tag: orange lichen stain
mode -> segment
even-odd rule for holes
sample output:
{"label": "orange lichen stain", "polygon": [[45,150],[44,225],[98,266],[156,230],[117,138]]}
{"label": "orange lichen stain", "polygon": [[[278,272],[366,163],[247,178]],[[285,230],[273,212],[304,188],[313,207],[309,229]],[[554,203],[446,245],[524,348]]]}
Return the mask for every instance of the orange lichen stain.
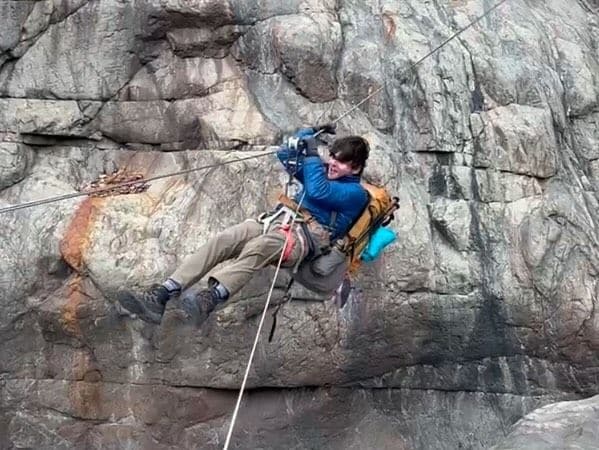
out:
{"label": "orange lichen stain", "polygon": [[[60,251],[63,258],[76,272],[67,284],[65,292],[66,300],[61,309],[61,322],[64,332],[76,338],[81,342],[85,342],[79,319],[81,306],[88,296],[85,292],[83,269],[85,269],[84,256],[91,243],[91,234],[100,209],[105,204],[105,199],[88,197],[79,206],[75,212],[60,244]],[[69,387],[69,398],[75,416],[87,419],[96,419],[101,416],[102,406],[102,392],[103,386],[101,373],[94,360],[93,353],[87,346],[74,350],[71,365],[71,381]]]}
{"label": "orange lichen stain", "polygon": [[77,318],[78,309],[85,297],[82,286],[82,278],[81,273],[84,268],[84,254],[90,244],[90,234],[99,210],[106,200],[99,198],[86,198],[78,207],[69,224],[63,238],[60,243],[60,251],[64,260],[77,272],[67,285],[67,301],[61,310],[62,321],[65,331],[76,337],[81,337],[81,332]]}
{"label": "orange lichen stain", "polygon": [[78,320],[78,310],[83,300],[84,295],[82,294],[81,287],[82,277],[77,273],[69,282],[67,286],[67,300],[61,309],[61,322],[64,330],[74,337],[81,337],[82,335]]}
{"label": "orange lichen stain", "polygon": [[[83,419],[100,419],[103,409],[102,392],[104,388],[102,381],[102,374],[95,361],[92,350],[87,346],[73,349],[70,366],[70,372],[68,394],[73,415]],[[63,331],[77,339],[81,343],[86,344],[79,320],[79,312],[82,304],[88,297],[84,291],[84,278],[79,274],[75,274],[66,287],[66,302],[62,305],[60,318]]]}
{"label": "orange lichen stain", "polygon": [[[71,372],[68,395],[74,416],[84,419],[101,419],[103,408],[102,392],[104,388],[102,373],[96,363],[90,348],[86,347],[73,350],[71,362]],[[67,301],[61,312],[62,324],[65,331],[84,342],[83,336],[78,319],[78,310],[85,296],[81,288],[82,276],[77,274],[69,284]]]}
{"label": "orange lichen stain", "polygon": [[100,207],[104,204],[105,200],[101,198],[90,198],[88,197],[80,204],[75,213],[60,244],[60,251],[65,261],[75,270],[79,273],[83,268],[83,256],[90,243],[90,235]]}

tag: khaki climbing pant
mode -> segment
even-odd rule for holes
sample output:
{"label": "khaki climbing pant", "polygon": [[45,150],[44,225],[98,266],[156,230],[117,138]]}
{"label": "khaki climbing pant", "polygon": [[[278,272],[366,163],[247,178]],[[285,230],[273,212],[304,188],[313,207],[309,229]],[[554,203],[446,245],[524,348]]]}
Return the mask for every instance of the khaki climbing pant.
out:
{"label": "khaki climbing pant", "polygon": [[[263,225],[257,221],[250,219],[226,229],[207,241],[196,253],[186,257],[182,264],[170,277],[179,283],[184,289],[197,282],[218,264],[227,260],[234,259],[233,263],[214,272],[210,276],[227,288],[231,296],[240,290],[251,278],[255,272],[270,264],[277,264],[284,248],[285,236],[280,230],[280,225],[274,223],[267,232],[263,234]],[[301,232],[299,224],[294,224],[293,229],[295,244],[287,260],[283,263],[281,267],[293,267],[300,262],[306,255],[307,251],[304,246],[300,245],[300,239],[306,239],[297,235]]]}

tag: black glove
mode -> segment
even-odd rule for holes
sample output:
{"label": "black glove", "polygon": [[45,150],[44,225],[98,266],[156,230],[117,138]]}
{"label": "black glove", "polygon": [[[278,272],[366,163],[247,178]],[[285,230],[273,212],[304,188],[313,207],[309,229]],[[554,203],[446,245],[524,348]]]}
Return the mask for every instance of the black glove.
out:
{"label": "black glove", "polygon": [[319,141],[317,138],[312,136],[312,137],[305,138],[300,141],[300,145],[303,152],[306,156],[319,156],[318,149]]}
{"label": "black glove", "polygon": [[318,125],[314,128],[317,133],[336,134],[336,124],[334,123],[325,123],[327,124]]}
{"label": "black glove", "polygon": [[332,123],[328,123],[313,127],[314,135],[302,139],[305,143],[305,156],[320,156],[318,152],[318,146],[322,144],[326,144],[326,141],[321,140],[320,135],[324,133],[329,134],[336,134],[336,124]]}
{"label": "black glove", "polygon": [[324,142],[320,140],[318,136],[323,133],[332,134],[336,134],[336,125],[332,123],[328,123],[311,128],[302,128],[296,131],[294,135],[287,140],[287,147],[292,148],[296,145],[299,152],[307,156],[319,156],[318,150],[318,146]]}
{"label": "black glove", "polygon": [[296,148],[299,154],[303,154],[306,156],[319,156],[318,151],[319,139],[315,136],[318,128],[302,128],[296,131],[293,136],[287,139],[287,148],[291,149]]}

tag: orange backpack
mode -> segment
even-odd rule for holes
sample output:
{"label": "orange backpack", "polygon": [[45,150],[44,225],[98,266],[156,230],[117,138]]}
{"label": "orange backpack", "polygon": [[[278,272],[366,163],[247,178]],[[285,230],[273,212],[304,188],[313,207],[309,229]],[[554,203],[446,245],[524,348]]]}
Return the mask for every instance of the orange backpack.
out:
{"label": "orange backpack", "polygon": [[343,240],[343,251],[349,256],[349,265],[348,270],[350,274],[355,274],[359,268],[361,264],[360,256],[367,245],[371,234],[380,226],[386,225],[394,218],[393,214],[399,207],[399,199],[396,197],[391,197],[385,188],[363,182],[361,184],[366,190],[369,196],[369,203],[361,214],[351,227],[347,233]]}
{"label": "orange backpack", "polygon": [[[303,261],[294,273],[293,278],[310,290],[321,293],[329,293],[333,291],[339,286],[346,274],[353,275],[357,272],[361,264],[361,256],[368,244],[371,236],[380,227],[386,225],[394,218],[392,213],[399,208],[399,199],[388,194],[385,188],[363,182],[362,185],[368,194],[369,202],[344,237],[333,243],[329,252],[325,252],[313,259]],[[284,205],[293,209],[297,209],[297,203],[285,195],[279,195],[279,201]]]}

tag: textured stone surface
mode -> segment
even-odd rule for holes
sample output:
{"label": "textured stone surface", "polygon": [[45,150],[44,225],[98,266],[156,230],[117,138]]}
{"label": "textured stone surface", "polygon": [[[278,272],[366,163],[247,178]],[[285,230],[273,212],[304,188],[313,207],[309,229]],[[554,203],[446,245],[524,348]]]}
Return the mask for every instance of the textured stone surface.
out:
{"label": "textured stone surface", "polygon": [[33,162],[34,154],[32,150],[27,146],[22,144],[8,142],[4,142],[0,144],[0,190],[8,187],[25,178],[27,170]]}
{"label": "textured stone surface", "polygon": [[[393,225],[401,239],[381,260],[364,268],[349,303],[340,311],[328,300],[294,290],[298,299],[280,307],[271,343],[267,339],[274,320],[268,313],[231,448],[430,449],[526,447],[543,427],[558,424],[548,445],[586,446],[594,436],[595,399],[541,409],[512,429],[512,425],[532,410],[554,402],[596,395],[599,346],[598,292],[599,84],[599,5],[590,0],[531,2],[512,0],[413,69],[412,64],[491,6],[486,0],[440,2],[402,1],[145,0],[133,3],[108,0],[0,1],[0,207],[78,191],[82,186],[118,169],[150,177],[254,155],[258,158],[155,181],[144,193],[98,198],[81,197],[0,215],[0,448],[221,448],[273,272],[265,270],[198,330],[180,322],[174,301],[159,328],[122,316],[114,306],[114,292],[124,286],[143,287],[160,280],[218,230],[269,209],[286,179],[274,157],[260,154],[293,127],[337,118],[371,93],[380,90],[339,122],[339,134],[363,134],[373,145],[366,176],[386,184],[401,200],[401,211]],[[276,287],[273,304],[282,303],[286,273]]]}
{"label": "textured stone surface", "polygon": [[532,450],[541,449],[591,449],[596,448],[599,441],[599,396],[579,401],[561,402],[549,405],[532,412],[516,423],[512,432],[499,444],[492,448],[496,450],[507,449],[513,450],[520,449]]}
{"label": "textured stone surface", "polygon": [[335,66],[341,38],[340,26],[333,15],[328,14],[307,14],[276,17],[257,24],[245,33],[239,40],[234,50],[237,57],[243,61],[250,69],[266,74],[281,73],[288,81],[296,86],[299,92],[313,102],[322,102],[333,100],[336,96]]}

